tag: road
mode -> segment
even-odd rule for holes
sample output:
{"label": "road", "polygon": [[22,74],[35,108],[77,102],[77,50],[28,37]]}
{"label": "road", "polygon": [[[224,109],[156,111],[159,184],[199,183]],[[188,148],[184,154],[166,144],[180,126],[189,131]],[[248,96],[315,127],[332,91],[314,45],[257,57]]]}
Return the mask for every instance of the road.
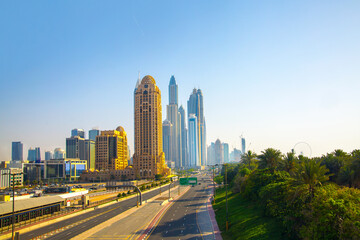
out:
{"label": "road", "polygon": [[[210,181],[198,181],[202,184],[193,187],[171,206],[164,215],[148,238],[149,240],[170,239],[199,239],[214,239],[213,230],[208,213],[205,209],[206,205],[206,201],[210,195],[211,191],[209,187]],[[202,176],[196,176],[201,180]]]}
{"label": "road", "polygon": [[[69,239],[85,231],[90,229],[98,224],[118,215],[129,209],[137,205],[137,201],[136,197],[121,201],[117,203],[82,214],[41,228],[22,234],[21,235],[21,240],[28,240],[47,233],[60,228],[64,227],[68,227],[67,229],[57,234],[47,238],[48,239],[56,240],[56,239],[60,240]],[[142,196],[144,201],[153,197],[159,194],[159,189],[149,192],[145,193],[144,192]],[[168,186],[162,187],[162,191],[167,190]],[[173,187],[179,183],[175,182],[175,184],[170,185]]]}

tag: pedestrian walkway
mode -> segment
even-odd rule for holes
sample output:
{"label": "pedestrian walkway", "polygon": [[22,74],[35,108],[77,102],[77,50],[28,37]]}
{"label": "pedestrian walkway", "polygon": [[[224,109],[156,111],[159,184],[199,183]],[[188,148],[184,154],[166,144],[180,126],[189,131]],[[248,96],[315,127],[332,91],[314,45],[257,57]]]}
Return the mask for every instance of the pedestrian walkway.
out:
{"label": "pedestrian walkway", "polygon": [[[126,240],[137,239],[143,232],[159,211],[160,211],[167,206],[163,203],[167,203],[169,195],[168,189],[162,188],[162,193],[147,201],[142,204],[144,205],[137,208],[133,208],[91,229],[81,234],[74,238],[74,240],[81,239],[87,239],[91,240],[98,239],[117,239]],[[180,190],[177,188],[171,190],[170,194],[171,198],[175,198],[184,193],[190,188],[186,187],[181,187]]]}

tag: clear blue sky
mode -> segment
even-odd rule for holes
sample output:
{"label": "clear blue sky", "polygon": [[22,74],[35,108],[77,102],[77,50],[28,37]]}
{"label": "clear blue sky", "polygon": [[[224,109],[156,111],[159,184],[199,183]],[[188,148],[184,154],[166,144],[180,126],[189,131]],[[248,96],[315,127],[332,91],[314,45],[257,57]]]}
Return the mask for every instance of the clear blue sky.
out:
{"label": "clear blue sky", "polygon": [[168,85],[171,74],[175,75],[179,88],[179,101],[185,108],[188,97],[194,87],[203,89],[208,143],[218,138],[229,143],[230,148],[240,145],[239,137],[242,133],[257,153],[270,146],[287,153],[298,141],[305,141],[311,145],[314,157],[339,148],[349,151],[359,148],[360,142],[360,13],[360,1],[170,1],[159,1],[0,1],[0,79],[1,83],[0,106],[0,160],[9,160],[11,156],[11,141],[20,141],[24,142],[24,159],[29,147],[41,146],[42,152],[59,147],[65,148],[65,138],[69,136],[72,128],[83,128],[87,131],[96,126],[102,129],[114,129],[121,124],[128,133],[128,140],[133,150],[133,92],[139,70],[142,76],[149,74],[154,77],[162,92],[163,118],[168,100]]}

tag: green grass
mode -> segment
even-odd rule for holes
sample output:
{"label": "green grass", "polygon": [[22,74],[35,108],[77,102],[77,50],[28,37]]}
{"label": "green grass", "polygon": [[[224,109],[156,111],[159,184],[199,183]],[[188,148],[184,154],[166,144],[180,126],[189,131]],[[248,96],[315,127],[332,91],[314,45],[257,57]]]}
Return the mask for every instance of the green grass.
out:
{"label": "green grass", "polygon": [[273,218],[263,216],[263,209],[254,202],[249,201],[242,198],[239,193],[235,194],[228,190],[228,201],[229,223],[229,229],[226,233],[226,206],[225,189],[217,189],[214,207],[217,222],[224,240],[231,239],[248,239],[255,240],[259,239],[263,240],[270,239],[286,239],[282,234],[283,232],[282,223]]}

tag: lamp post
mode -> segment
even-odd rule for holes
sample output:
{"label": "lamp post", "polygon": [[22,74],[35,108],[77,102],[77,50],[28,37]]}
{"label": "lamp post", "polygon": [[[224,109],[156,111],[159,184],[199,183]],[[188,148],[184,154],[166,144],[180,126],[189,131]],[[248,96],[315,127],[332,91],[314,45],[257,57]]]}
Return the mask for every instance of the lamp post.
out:
{"label": "lamp post", "polygon": [[13,173],[9,172],[10,173],[6,173],[2,175],[7,175],[12,176],[13,186],[12,185],[13,191],[13,197],[12,214],[12,240],[14,240],[15,221],[15,177],[16,175],[20,175],[24,173],[22,172]]}
{"label": "lamp post", "polygon": [[226,196],[226,231],[228,231],[228,198],[227,183],[227,164],[224,164],[225,170],[225,180]]}

